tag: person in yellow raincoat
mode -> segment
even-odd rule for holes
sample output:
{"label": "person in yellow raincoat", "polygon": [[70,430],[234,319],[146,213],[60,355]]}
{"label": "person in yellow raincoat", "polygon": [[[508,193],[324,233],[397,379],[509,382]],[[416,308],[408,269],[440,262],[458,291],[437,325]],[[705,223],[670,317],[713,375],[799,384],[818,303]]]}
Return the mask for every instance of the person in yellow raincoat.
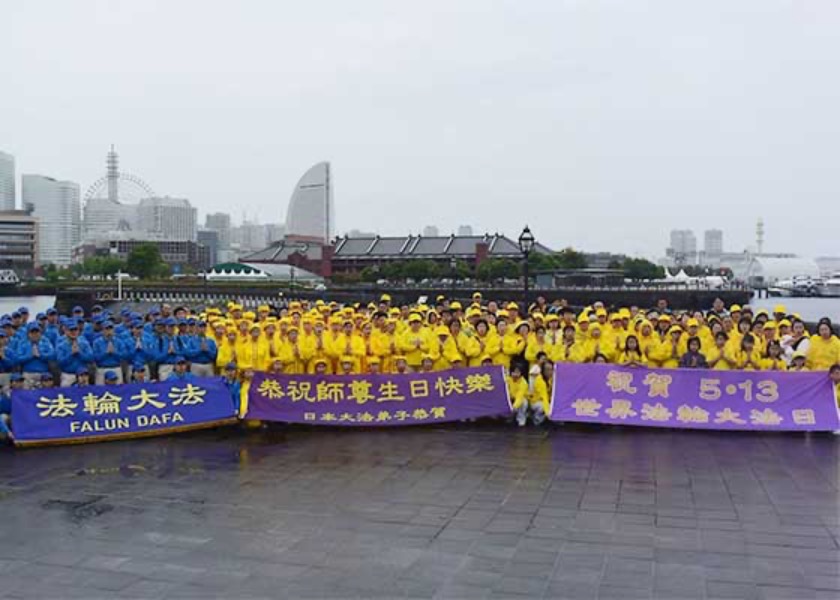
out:
{"label": "person in yellow raincoat", "polygon": [[816,371],[827,371],[832,365],[840,363],[840,340],[833,334],[831,322],[827,319],[821,319],[818,325],[817,333],[811,337],[808,351],[806,364],[809,370]]}
{"label": "person in yellow raincoat", "polygon": [[415,372],[419,371],[421,364],[423,355],[429,352],[430,342],[427,332],[423,326],[423,318],[418,314],[414,313],[409,316],[409,329],[398,336],[397,347],[404,356],[410,371]]}
{"label": "person in yellow raincoat", "polygon": [[223,367],[230,363],[236,363],[236,352],[237,332],[233,329],[231,329],[226,332],[223,342],[217,344],[217,349],[216,366],[221,371]]}
{"label": "person in yellow raincoat", "polygon": [[705,353],[708,368],[714,370],[733,370],[737,365],[734,355],[730,353],[727,334],[723,331],[716,333],[714,345]]}
{"label": "person in yellow raincoat", "polygon": [[499,353],[501,349],[501,343],[495,331],[491,330],[486,320],[481,319],[476,322],[475,329],[475,334],[473,338],[475,345],[478,349],[478,355],[470,357],[469,366],[480,366],[482,357],[488,355],[492,357]]}
{"label": "person in yellow raincoat", "polygon": [[499,351],[494,355],[492,355],[493,364],[502,366],[507,370],[510,366],[511,356],[504,351],[505,346],[510,344],[510,340],[516,335],[509,323],[507,317],[507,310],[504,315],[500,315],[497,320],[496,327],[497,338],[499,339]]}
{"label": "person in yellow raincoat", "polygon": [[554,356],[549,358],[554,362],[583,362],[584,357],[582,356],[583,348],[585,342],[578,343],[576,339],[576,328],[572,325],[566,325],[563,330],[563,336],[559,344],[555,345],[554,352]]}
{"label": "person in yellow raincoat", "polygon": [[756,346],[754,337],[750,334],[745,334],[741,341],[741,347],[735,356],[735,360],[738,370],[753,371],[760,370],[762,361],[761,355]]}
{"label": "person in yellow raincoat", "polygon": [[835,389],[835,400],[840,408],[840,364],[835,364],[830,367],[829,371],[829,375],[831,380],[834,385]]}
{"label": "person in yellow raincoat", "polygon": [[288,331],[286,340],[279,344],[278,358],[282,361],[286,373],[299,375],[307,373],[307,367],[309,362],[314,356],[314,348],[312,339],[301,339],[298,328],[292,325]]}
{"label": "person in yellow raincoat", "polygon": [[521,368],[517,363],[511,365],[509,374],[507,377],[507,384],[510,401],[512,406],[513,412],[520,426],[524,426],[527,419],[528,411],[530,407],[530,400],[529,396],[530,392],[528,379],[523,378]]}
{"label": "person in yellow raincoat", "polygon": [[647,360],[642,351],[637,338],[635,334],[628,334],[624,341],[622,350],[616,362],[620,365],[634,367],[643,367],[647,365]]}
{"label": "person in yellow raincoat", "polygon": [[436,357],[434,365],[435,370],[440,371],[450,369],[453,363],[461,357],[459,350],[447,327],[443,325],[440,325],[435,328],[435,339],[429,353]]}
{"label": "person in yellow raincoat", "polygon": [[262,335],[261,327],[257,324],[253,324],[250,329],[250,336],[248,340],[240,343],[237,353],[237,362],[241,370],[265,371],[268,367],[269,351],[268,343]]}
{"label": "person in yellow raincoat", "polygon": [[547,333],[543,326],[536,326],[534,337],[528,340],[524,354],[525,358],[529,365],[535,363],[539,354],[544,353],[552,362],[557,349],[549,343],[546,337]]}
{"label": "person in yellow raincoat", "polygon": [[777,340],[773,340],[768,343],[766,352],[760,363],[761,370],[766,371],[787,371],[787,365],[784,359],[781,345]]}

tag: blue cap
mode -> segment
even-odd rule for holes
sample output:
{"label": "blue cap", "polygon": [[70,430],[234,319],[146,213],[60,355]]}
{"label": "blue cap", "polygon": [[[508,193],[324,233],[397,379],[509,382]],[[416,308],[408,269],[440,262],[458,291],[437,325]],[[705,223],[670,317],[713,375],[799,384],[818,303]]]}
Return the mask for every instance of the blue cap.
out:
{"label": "blue cap", "polygon": [[53,315],[58,314],[58,311],[53,307],[51,307],[47,309],[46,314],[49,316]]}
{"label": "blue cap", "polygon": [[226,364],[225,367],[226,370],[234,369],[234,371],[237,367],[236,363],[232,361]]}
{"label": "blue cap", "polygon": [[73,313],[79,313],[84,314],[84,309],[80,306],[76,305],[72,310]]}
{"label": "blue cap", "polygon": [[18,311],[14,311],[11,316],[14,319],[20,318],[21,316],[20,312]]}
{"label": "blue cap", "polygon": [[197,327],[205,327],[207,326],[207,322],[203,320],[199,320],[196,324],[199,326]]}
{"label": "blue cap", "polygon": [[174,317],[168,317],[163,320],[165,326],[174,326],[176,325],[176,321]]}
{"label": "blue cap", "polygon": [[6,338],[7,336],[5,332],[0,331],[0,338]]}
{"label": "blue cap", "polygon": [[24,379],[23,378],[22,374],[18,373],[12,373],[10,377],[10,380],[14,382],[17,381],[21,381]]}
{"label": "blue cap", "polygon": [[177,321],[178,326],[184,326],[188,325],[188,321],[187,320],[183,318],[178,318]]}
{"label": "blue cap", "polygon": [[117,374],[113,371],[109,371],[111,370],[105,372],[104,376],[104,380],[107,381],[115,381],[118,379]]}
{"label": "blue cap", "polygon": [[185,357],[179,355],[179,356],[176,357],[175,362],[177,364],[181,363],[185,363],[187,362]]}
{"label": "blue cap", "polygon": [[36,323],[29,323],[27,327],[27,331],[29,332],[36,331],[41,331],[40,325]]}
{"label": "blue cap", "polygon": [[79,322],[75,319],[67,319],[67,324],[64,326],[68,329],[78,329],[79,327]]}
{"label": "blue cap", "polygon": [[76,372],[75,374],[78,376],[79,375],[85,374],[89,374],[89,372],[87,368],[83,367],[79,367]]}
{"label": "blue cap", "polygon": [[130,309],[126,308],[128,307],[124,307],[120,310],[119,314],[123,316],[124,316],[130,313]]}
{"label": "blue cap", "polygon": [[18,308],[17,312],[21,314],[29,314],[29,309],[25,306],[21,306],[23,307]]}
{"label": "blue cap", "polygon": [[160,315],[161,313],[161,311],[157,308],[152,308],[149,312],[150,315]]}
{"label": "blue cap", "polygon": [[193,317],[191,317],[186,320],[188,326],[189,325],[195,325],[197,324],[197,320]]}
{"label": "blue cap", "polygon": [[142,328],[144,325],[143,321],[138,319],[134,319],[131,323],[131,327],[134,328]]}
{"label": "blue cap", "polygon": [[36,320],[45,320],[47,317],[45,313],[41,312],[36,315]]}
{"label": "blue cap", "polygon": [[47,372],[41,374],[41,381],[48,381],[53,379],[53,376],[49,373],[45,373]]}
{"label": "blue cap", "polygon": [[112,321],[108,320],[103,323],[103,328],[110,329],[110,328],[114,328],[114,324]]}
{"label": "blue cap", "polygon": [[94,311],[102,311],[103,309],[103,307],[102,306],[97,304],[98,305],[94,305],[91,310]]}

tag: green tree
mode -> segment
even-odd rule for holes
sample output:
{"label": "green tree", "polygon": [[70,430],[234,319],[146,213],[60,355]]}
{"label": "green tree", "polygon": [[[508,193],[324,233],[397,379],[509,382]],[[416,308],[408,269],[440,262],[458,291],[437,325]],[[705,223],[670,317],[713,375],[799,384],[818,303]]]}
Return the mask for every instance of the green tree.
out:
{"label": "green tree", "polygon": [[664,278],[664,268],[653,263],[645,259],[641,259],[627,258],[622,265],[626,278],[637,280],[644,279],[660,279]]}
{"label": "green tree", "polygon": [[520,265],[509,259],[490,259],[484,261],[479,265],[476,275],[480,280],[490,282],[508,278],[513,279],[518,277],[520,273]]}
{"label": "green tree", "polygon": [[553,255],[554,267],[562,269],[582,269],[587,267],[587,262],[583,253],[577,251],[570,247],[568,247]]}
{"label": "green tree", "polygon": [[163,261],[158,248],[155,244],[148,243],[139,245],[132,250],[129,255],[126,262],[126,270],[132,275],[142,279],[149,279],[164,276],[169,273],[169,266]]}
{"label": "green tree", "polygon": [[438,266],[433,261],[423,260],[410,260],[403,264],[402,271],[403,277],[413,279],[417,281],[429,278],[437,277],[439,272]]}
{"label": "green tree", "polygon": [[361,280],[365,282],[372,283],[376,281],[381,278],[380,270],[378,266],[374,266],[370,267],[365,267],[360,273]]}

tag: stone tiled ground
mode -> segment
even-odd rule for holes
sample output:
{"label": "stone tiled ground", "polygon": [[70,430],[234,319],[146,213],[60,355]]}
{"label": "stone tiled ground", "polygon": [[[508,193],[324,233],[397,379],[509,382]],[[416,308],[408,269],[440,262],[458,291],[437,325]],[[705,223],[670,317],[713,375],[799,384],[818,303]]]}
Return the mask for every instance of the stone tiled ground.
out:
{"label": "stone tiled ground", "polygon": [[230,430],[148,440],[0,453],[0,597],[50,598],[448,597],[667,598],[840,598],[839,439],[829,435],[766,435],[584,427],[518,430],[507,426],[488,426],[341,431],[279,428],[257,434]]}

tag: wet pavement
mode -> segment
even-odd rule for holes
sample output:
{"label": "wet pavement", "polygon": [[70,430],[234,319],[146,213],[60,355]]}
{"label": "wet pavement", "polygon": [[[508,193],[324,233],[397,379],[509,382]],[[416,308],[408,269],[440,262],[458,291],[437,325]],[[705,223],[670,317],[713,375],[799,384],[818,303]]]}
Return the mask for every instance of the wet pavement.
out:
{"label": "wet pavement", "polygon": [[581,426],[524,430],[494,424],[382,430],[334,430],[279,427],[266,432],[245,432],[234,429],[115,443],[0,452],[0,598],[180,598],[376,597],[737,598],[839,598],[840,590],[839,438],[830,435],[723,433]]}

